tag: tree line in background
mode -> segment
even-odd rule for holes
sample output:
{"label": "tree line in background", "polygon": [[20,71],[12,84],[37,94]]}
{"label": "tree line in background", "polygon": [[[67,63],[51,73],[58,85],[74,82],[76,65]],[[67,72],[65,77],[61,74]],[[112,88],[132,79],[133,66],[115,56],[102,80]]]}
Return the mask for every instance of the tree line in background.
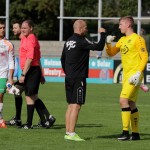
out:
{"label": "tree line in background", "polygon": [[[34,32],[40,40],[59,40],[59,21],[58,17],[60,13],[60,0],[10,0],[10,32],[13,32],[12,31],[12,22],[15,20],[20,20],[22,21],[26,19],[32,19],[35,24]],[[137,16],[138,0],[102,0],[103,7],[102,8],[102,16],[105,17],[119,17],[127,15]],[[64,16],[71,16],[76,17],[74,16],[83,17],[97,17],[98,13],[98,0],[79,0],[81,1],[73,0],[64,0]],[[104,20],[102,22],[102,26],[106,28],[109,35],[110,34],[117,35],[118,35],[119,37],[120,33],[118,29],[118,24]],[[72,27],[74,20],[70,20],[66,19],[68,20],[64,20],[64,35],[63,39],[65,40],[71,35],[73,31]],[[97,33],[97,21],[95,20],[87,20],[88,25],[89,33]],[[5,6],[6,0],[1,0],[0,9],[0,16],[4,16],[5,14]],[[148,10],[150,7],[150,1],[144,0],[142,0],[142,10]],[[14,39],[15,37],[10,33],[10,39]],[[144,27],[149,29],[149,24]]]}

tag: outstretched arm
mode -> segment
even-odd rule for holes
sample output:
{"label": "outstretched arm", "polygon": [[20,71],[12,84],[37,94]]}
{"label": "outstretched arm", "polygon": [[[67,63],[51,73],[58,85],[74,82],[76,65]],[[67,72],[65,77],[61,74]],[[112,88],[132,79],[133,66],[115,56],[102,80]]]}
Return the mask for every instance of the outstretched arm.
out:
{"label": "outstretched arm", "polygon": [[101,34],[101,37],[99,42],[97,43],[91,42],[87,39],[85,37],[85,42],[83,44],[83,48],[89,50],[93,50],[102,51],[104,49],[106,37],[105,29],[104,28],[100,28],[98,32]]}
{"label": "outstretched arm", "polygon": [[113,56],[117,54],[120,50],[120,49],[115,46],[112,47],[111,43],[106,43],[106,51],[109,56]]}

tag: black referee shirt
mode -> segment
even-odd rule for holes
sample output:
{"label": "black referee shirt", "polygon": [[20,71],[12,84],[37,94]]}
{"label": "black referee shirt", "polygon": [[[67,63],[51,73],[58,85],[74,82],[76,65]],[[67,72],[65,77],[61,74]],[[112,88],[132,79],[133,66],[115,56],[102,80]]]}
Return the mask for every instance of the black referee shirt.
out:
{"label": "black referee shirt", "polygon": [[101,38],[99,42],[98,43],[94,43],[90,41],[86,38],[80,35],[75,33],[65,42],[64,47],[62,52],[61,61],[62,67],[65,73],[67,78],[86,78],[88,77],[89,63],[89,56],[90,50],[93,50],[102,51],[105,45],[105,42],[106,36],[104,32],[101,33]]}

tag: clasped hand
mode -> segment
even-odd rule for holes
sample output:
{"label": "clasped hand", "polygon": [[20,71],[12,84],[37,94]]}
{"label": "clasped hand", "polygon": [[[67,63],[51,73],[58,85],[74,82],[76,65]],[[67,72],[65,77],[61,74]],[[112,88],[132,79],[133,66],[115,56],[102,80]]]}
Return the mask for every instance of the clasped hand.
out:
{"label": "clasped hand", "polygon": [[114,40],[116,36],[108,35],[106,38],[106,43],[110,44],[113,40],[114,42]]}

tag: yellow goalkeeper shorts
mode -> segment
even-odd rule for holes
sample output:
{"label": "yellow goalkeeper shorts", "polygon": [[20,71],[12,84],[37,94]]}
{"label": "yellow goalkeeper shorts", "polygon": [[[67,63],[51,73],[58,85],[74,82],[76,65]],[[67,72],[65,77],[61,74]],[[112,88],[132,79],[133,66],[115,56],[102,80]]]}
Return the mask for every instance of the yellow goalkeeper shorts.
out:
{"label": "yellow goalkeeper shorts", "polygon": [[[122,90],[120,96],[122,98],[126,98],[130,101],[134,101],[134,103],[137,99],[138,94],[139,90],[140,84],[138,85],[136,86],[132,84],[129,84],[129,81],[127,77],[124,81],[123,79],[122,88]],[[142,82],[143,76],[140,78],[140,83]]]}

